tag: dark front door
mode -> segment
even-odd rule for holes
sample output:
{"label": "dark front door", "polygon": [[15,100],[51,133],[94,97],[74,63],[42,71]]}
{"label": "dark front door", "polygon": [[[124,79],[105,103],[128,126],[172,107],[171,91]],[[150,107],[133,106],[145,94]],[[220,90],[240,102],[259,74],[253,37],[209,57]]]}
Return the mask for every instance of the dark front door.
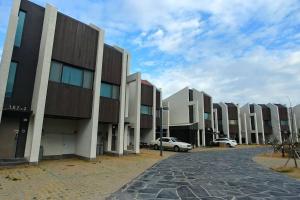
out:
{"label": "dark front door", "polygon": [[29,118],[27,117],[21,117],[20,119],[20,123],[19,130],[16,137],[17,138],[16,143],[16,150],[15,157],[18,158],[23,158],[24,156],[26,143],[28,127],[29,122]]}
{"label": "dark front door", "polygon": [[117,127],[113,126],[112,131],[112,144],[111,149],[112,151],[116,151],[116,145],[117,139],[116,132],[116,128]]}
{"label": "dark front door", "polygon": [[253,144],[256,143],[256,135],[257,134],[253,133],[251,135],[251,141]]}

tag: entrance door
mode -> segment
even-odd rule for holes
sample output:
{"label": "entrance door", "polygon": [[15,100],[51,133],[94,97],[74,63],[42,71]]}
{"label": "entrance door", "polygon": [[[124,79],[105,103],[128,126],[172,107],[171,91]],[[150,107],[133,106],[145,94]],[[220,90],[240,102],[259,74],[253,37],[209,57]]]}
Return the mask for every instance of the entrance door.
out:
{"label": "entrance door", "polygon": [[116,145],[117,139],[116,132],[116,128],[117,127],[113,126],[112,131],[112,144],[111,149],[112,151],[116,151]]}
{"label": "entrance door", "polygon": [[20,119],[20,123],[19,130],[17,136],[16,154],[15,155],[16,158],[24,158],[25,148],[26,144],[27,134],[29,121],[30,120],[26,117]]}
{"label": "entrance door", "polygon": [[16,154],[17,138],[18,138],[19,128],[19,120],[15,118],[12,118],[4,117],[1,122],[0,129],[0,159],[14,159]]}
{"label": "entrance door", "polygon": [[252,144],[255,144],[256,142],[256,133],[252,133],[251,136],[251,140]]}

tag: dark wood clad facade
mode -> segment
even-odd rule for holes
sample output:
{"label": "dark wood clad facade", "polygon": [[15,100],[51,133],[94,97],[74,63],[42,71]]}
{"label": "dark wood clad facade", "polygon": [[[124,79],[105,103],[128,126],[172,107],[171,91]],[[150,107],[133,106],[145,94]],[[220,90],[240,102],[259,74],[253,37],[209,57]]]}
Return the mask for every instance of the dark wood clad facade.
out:
{"label": "dark wood clad facade", "polygon": [[154,90],[153,86],[144,84],[142,84],[141,87],[141,104],[144,105],[149,106],[153,106],[153,88]]}
{"label": "dark wood clad facade", "polygon": [[91,89],[85,89],[78,87],[62,84],[49,81],[48,86],[46,102],[45,113],[46,116],[54,116],[74,118],[91,118],[92,101],[93,95]]}
{"label": "dark wood clad facade", "polygon": [[250,109],[250,113],[254,113],[254,104],[251,104],[249,105]]}
{"label": "dark wood clad facade", "polygon": [[160,106],[161,98],[161,92],[158,90],[156,90],[156,108],[159,109],[160,109],[160,108],[161,104]]}
{"label": "dark wood clad facade", "polygon": [[25,107],[29,110],[31,110],[31,104],[34,86],[35,77],[39,53],[40,44],[43,24],[44,16],[45,9],[37,5],[26,0],[22,0],[20,6],[20,10],[26,12],[26,16],[24,26],[22,37],[21,46],[19,47],[14,47],[12,57],[12,61],[18,63],[14,85],[13,93],[11,98],[5,98],[4,106],[4,110],[8,109],[10,104],[16,106]]}
{"label": "dark wood clad facade", "polygon": [[[207,113],[212,114],[211,111],[212,107],[210,106],[212,105],[211,102],[211,97],[208,96],[204,94],[204,112]],[[207,120],[205,120],[205,128],[212,128],[212,125],[211,118]]]}
{"label": "dark wood clad facade", "polygon": [[262,109],[262,113],[264,124],[264,133],[269,135],[272,134],[272,126],[270,125],[271,121],[271,112],[269,107],[268,107],[264,104],[258,104],[260,105]]}
{"label": "dark wood clad facade", "polygon": [[105,123],[110,123],[117,124],[119,121],[119,101],[117,100],[112,99],[103,97],[102,96],[100,100],[99,117],[99,121]]}
{"label": "dark wood clad facade", "polygon": [[98,31],[85,24],[78,21],[61,13],[58,13],[57,18],[55,34],[53,48],[52,59],[60,61],[72,65],[83,68],[94,70],[96,65],[96,57],[98,45]]}
{"label": "dark wood clad facade", "polygon": [[[96,59],[98,39],[98,32],[89,26],[63,14],[58,13],[53,47],[52,58],[54,60],[67,64],[84,69],[88,69],[94,71],[96,64]],[[91,118],[92,101],[93,93],[91,89],[86,89],[79,87],[49,81],[49,84],[47,94],[45,115],[48,115],[58,117],[87,118]]]}
{"label": "dark wood clad facade", "polygon": [[102,75],[102,82],[105,82],[117,85],[120,85],[121,83],[122,71],[122,53],[120,52],[116,49],[106,44],[104,46],[103,58]]}
{"label": "dark wood clad facade", "polygon": [[231,103],[226,103],[228,110],[228,119],[231,120],[238,120],[238,110],[236,106],[237,105],[235,105]]}
{"label": "dark wood clad facade", "polygon": [[[276,104],[278,108],[279,116],[280,121],[288,121],[288,111],[287,107],[280,104]],[[288,132],[289,132],[289,125],[285,125],[281,124],[281,131]]]}
{"label": "dark wood clad facade", "polygon": [[[103,58],[102,73],[102,80],[100,81],[107,83],[120,86],[121,85],[122,69],[122,53],[113,47],[110,46],[106,44],[104,46]],[[108,123],[113,123],[115,124],[119,122],[120,102],[119,100],[106,98],[105,97],[101,97],[100,103],[99,118],[99,122]]]}
{"label": "dark wood clad facade", "polygon": [[204,112],[209,113],[211,113],[211,97],[208,96],[204,94]]}
{"label": "dark wood clad facade", "polygon": [[152,129],[153,125],[153,116],[149,115],[147,115],[141,114],[140,119],[140,128],[143,129]]}

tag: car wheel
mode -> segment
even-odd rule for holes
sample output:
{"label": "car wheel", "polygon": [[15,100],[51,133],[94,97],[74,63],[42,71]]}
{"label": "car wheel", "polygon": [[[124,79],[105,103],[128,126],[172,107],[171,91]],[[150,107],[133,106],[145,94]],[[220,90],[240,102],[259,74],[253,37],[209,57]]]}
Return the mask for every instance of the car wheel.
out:
{"label": "car wheel", "polygon": [[154,146],[155,151],[156,150],[160,149],[159,148],[159,147],[156,143]]}
{"label": "car wheel", "polygon": [[175,146],[174,149],[175,152],[179,152],[180,150],[181,149],[177,146]]}

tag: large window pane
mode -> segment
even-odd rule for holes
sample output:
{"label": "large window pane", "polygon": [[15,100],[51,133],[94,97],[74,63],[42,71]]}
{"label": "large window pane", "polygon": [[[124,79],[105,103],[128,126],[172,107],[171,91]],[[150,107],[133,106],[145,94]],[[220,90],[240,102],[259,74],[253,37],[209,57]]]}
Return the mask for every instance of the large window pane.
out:
{"label": "large window pane", "polygon": [[120,90],[119,86],[114,85],[112,88],[113,89],[112,94],[112,98],[115,99],[119,99],[120,91]]}
{"label": "large window pane", "polygon": [[15,38],[15,46],[20,47],[21,45],[21,43],[23,31],[25,21],[26,13],[22,11],[19,11],[18,21],[16,33]]}
{"label": "large window pane", "polygon": [[141,105],[141,114],[150,115],[152,115],[152,107],[149,106]]}
{"label": "large window pane", "polygon": [[82,86],[83,71],[82,70],[67,66],[64,66],[63,69],[62,81],[63,83],[72,85],[77,86]]}
{"label": "large window pane", "polygon": [[10,97],[12,96],[14,84],[15,78],[17,67],[17,63],[13,62],[11,62],[9,72],[7,83],[6,91],[5,95],[6,97]]}
{"label": "large window pane", "polygon": [[57,82],[60,82],[61,81],[62,65],[63,64],[53,61],[51,62],[51,66],[49,80]]}
{"label": "large window pane", "polygon": [[204,119],[206,120],[210,120],[211,118],[211,117],[210,113],[204,113]]}
{"label": "large window pane", "polygon": [[93,72],[89,71],[84,70],[86,71],[84,71],[83,87],[85,88],[92,89],[93,83]]}
{"label": "large window pane", "polygon": [[112,98],[112,85],[105,83],[101,83],[101,87],[100,96],[103,97]]}

